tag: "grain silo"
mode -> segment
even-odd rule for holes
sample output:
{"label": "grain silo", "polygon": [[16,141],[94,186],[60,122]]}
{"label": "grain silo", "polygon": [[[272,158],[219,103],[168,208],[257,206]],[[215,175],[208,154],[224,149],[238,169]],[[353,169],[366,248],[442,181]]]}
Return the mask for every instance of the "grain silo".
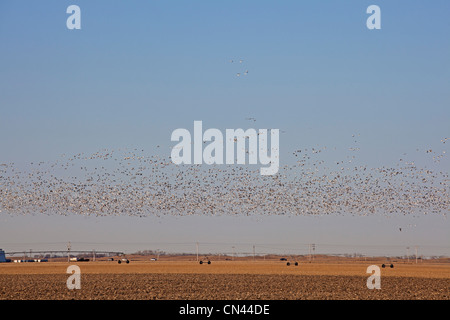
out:
{"label": "grain silo", "polygon": [[0,263],[5,262],[7,262],[5,255],[5,253],[1,248],[0,251]]}

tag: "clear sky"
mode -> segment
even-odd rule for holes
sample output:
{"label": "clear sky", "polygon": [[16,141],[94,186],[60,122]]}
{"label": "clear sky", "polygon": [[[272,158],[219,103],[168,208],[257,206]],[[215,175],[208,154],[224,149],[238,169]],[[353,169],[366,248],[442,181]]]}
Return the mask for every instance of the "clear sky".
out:
{"label": "clear sky", "polygon": [[[450,136],[450,37],[450,1],[360,1],[100,1],[63,0],[33,1],[2,0],[0,7],[0,163],[14,162],[18,167],[34,161],[51,161],[63,154],[90,153],[105,148],[137,147],[148,150],[160,144],[165,155],[170,155],[170,133],[177,128],[192,129],[194,120],[202,120],[206,128],[277,128],[287,132],[280,137],[282,165],[288,163],[293,149],[314,146],[347,147],[352,134],[360,134],[360,161],[369,166],[393,165],[404,152],[419,163],[427,164],[426,154],[412,153],[418,148],[442,148],[441,139]],[[365,244],[365,249],[349,249],[356,253],[378,245],[394,246],[403,255],[406,246],[448,246],[438,249],[439,253],[450,255],[450,222],[442,217],[278,217],[150,217],[146,218],[116,217],[107,218],[43,216],[10,216],[0,213],[0,248],[7,250],[49,247],[49,243],[60,243],[63,250],[68,240],[83,249],[100,248],[114,250],[122,243],[127,243],[125,250],[161,248],[175,251],[194,250],[194,242],[222,243],[229,252],[232,244],[290,244],[322,243],[325,252],[332,245]],[[381,7],[381,30],[368,30],[366,8],[373,3]],[[66,9],[71,3],[81,7],[81,30],[68,30]],[[418,226],[399,235],[397,228],[412,223]],[[437,169],[448,172],[450,162],[447,158],[438,165]],[[257,118],[255,125],[246,121],[249,117]],[[249,75],[238,77],[246,69]]]}

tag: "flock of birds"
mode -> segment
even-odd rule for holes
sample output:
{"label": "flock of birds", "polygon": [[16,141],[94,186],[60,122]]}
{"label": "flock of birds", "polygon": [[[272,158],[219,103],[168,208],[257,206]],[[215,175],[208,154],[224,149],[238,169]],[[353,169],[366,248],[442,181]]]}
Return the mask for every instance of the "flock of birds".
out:
{"label": "flock of birds", "polygon": [[[248,70],[243,71],[245,72],[238,72],[237,71],[236,76],[239,77],[242,75],[246,76],[247,74],[248,76]],[[244,60],[243,59],[239,59],[239,64],[243,64]],[[232,59],[231,58],[230,63],[234,63],[236,62]]]}
{"label": "flock of birds", "polygon": [[63,155],[55,161],[32,163],[26,165],[0,164],[0,212],[11,214],[56,214],[65,215],[76,214],[101,216],[112,215],[149,216],[182,215],[310,215],[345,214],[362,215],[399,213],[404,215],[439,214],[446,215],[449,211],[449,173],[418,166],[402,159],[393,167],[373,167],[355,164],[355,155],[360,148],[348,147],[349,154],[345,160],[321,158],[329,149],[322,148],[297,149],[292,152],[292,164],[281,166],[278,174],[271,176],[260,176],[259,166],[241,165],[174,165],[169,156],[157,154],[146,155],[143,150],[105,150],[89,155],[81,153],[70,157]]}

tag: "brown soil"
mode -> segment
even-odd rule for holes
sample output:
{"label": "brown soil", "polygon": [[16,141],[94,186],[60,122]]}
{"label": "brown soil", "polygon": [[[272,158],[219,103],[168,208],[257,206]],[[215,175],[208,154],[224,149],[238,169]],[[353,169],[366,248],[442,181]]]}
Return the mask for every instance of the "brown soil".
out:
{"label": "brown soil", "polygon": [[[450,299],[450,266],[446,264],[403,264],[381,269],[381,290],[369,290],[366,285],[367,278],[371,275],[365,272],[369,264],[358,263],[350,264],[337,263],[333,264],[313,263],[287,266],[286,262],[214,261],[209,265],[186,261],[170,261],[142,262],[132,261],[128,264],[113,262],[81,262],[71,263],[63,262],[8,264],[0,264],[0,299],[106,299],[141,299],[145,300],[160,299],[170,300],[179,299],[223,299],[227,300],[242,299],[290,299],[446,299]],[[81,268],[81,290],[69,290],[65,284],[69,276],[66,272],[67,267],[74,264]]]}

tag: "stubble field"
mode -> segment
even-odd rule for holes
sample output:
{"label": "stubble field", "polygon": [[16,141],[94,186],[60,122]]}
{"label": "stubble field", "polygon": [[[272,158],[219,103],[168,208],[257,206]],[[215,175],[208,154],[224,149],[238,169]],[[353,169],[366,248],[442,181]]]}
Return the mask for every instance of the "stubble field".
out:
{"label": "stubble field", "polygon": [[[97,299],[108,300],[112,299],[167,300],[234,300],[247,299],[251,300],[344,299],[376,299],[389,300],[424,299],[428,300],[439,299],[450,300],[450,266],[446,264],[399,264],[392,268],[381,268],[381,290],[368,290],[366,283],[370,274],[366,273],[367,267],[373,263],[315,263],[286,266],[284,262],[272,261],[214,261],[209,265],[205,264],[201,265],[193,261],[132,261],[128,264],[114,262],[72,262],[24,263],[20,264],[10,263],[0,265],[0,300],[53,300],[80,299],[84,300]],[[66,273],[68,265],[80,266],[81,274],[81,289],[68,290],[66,283],[70,275]]]}

